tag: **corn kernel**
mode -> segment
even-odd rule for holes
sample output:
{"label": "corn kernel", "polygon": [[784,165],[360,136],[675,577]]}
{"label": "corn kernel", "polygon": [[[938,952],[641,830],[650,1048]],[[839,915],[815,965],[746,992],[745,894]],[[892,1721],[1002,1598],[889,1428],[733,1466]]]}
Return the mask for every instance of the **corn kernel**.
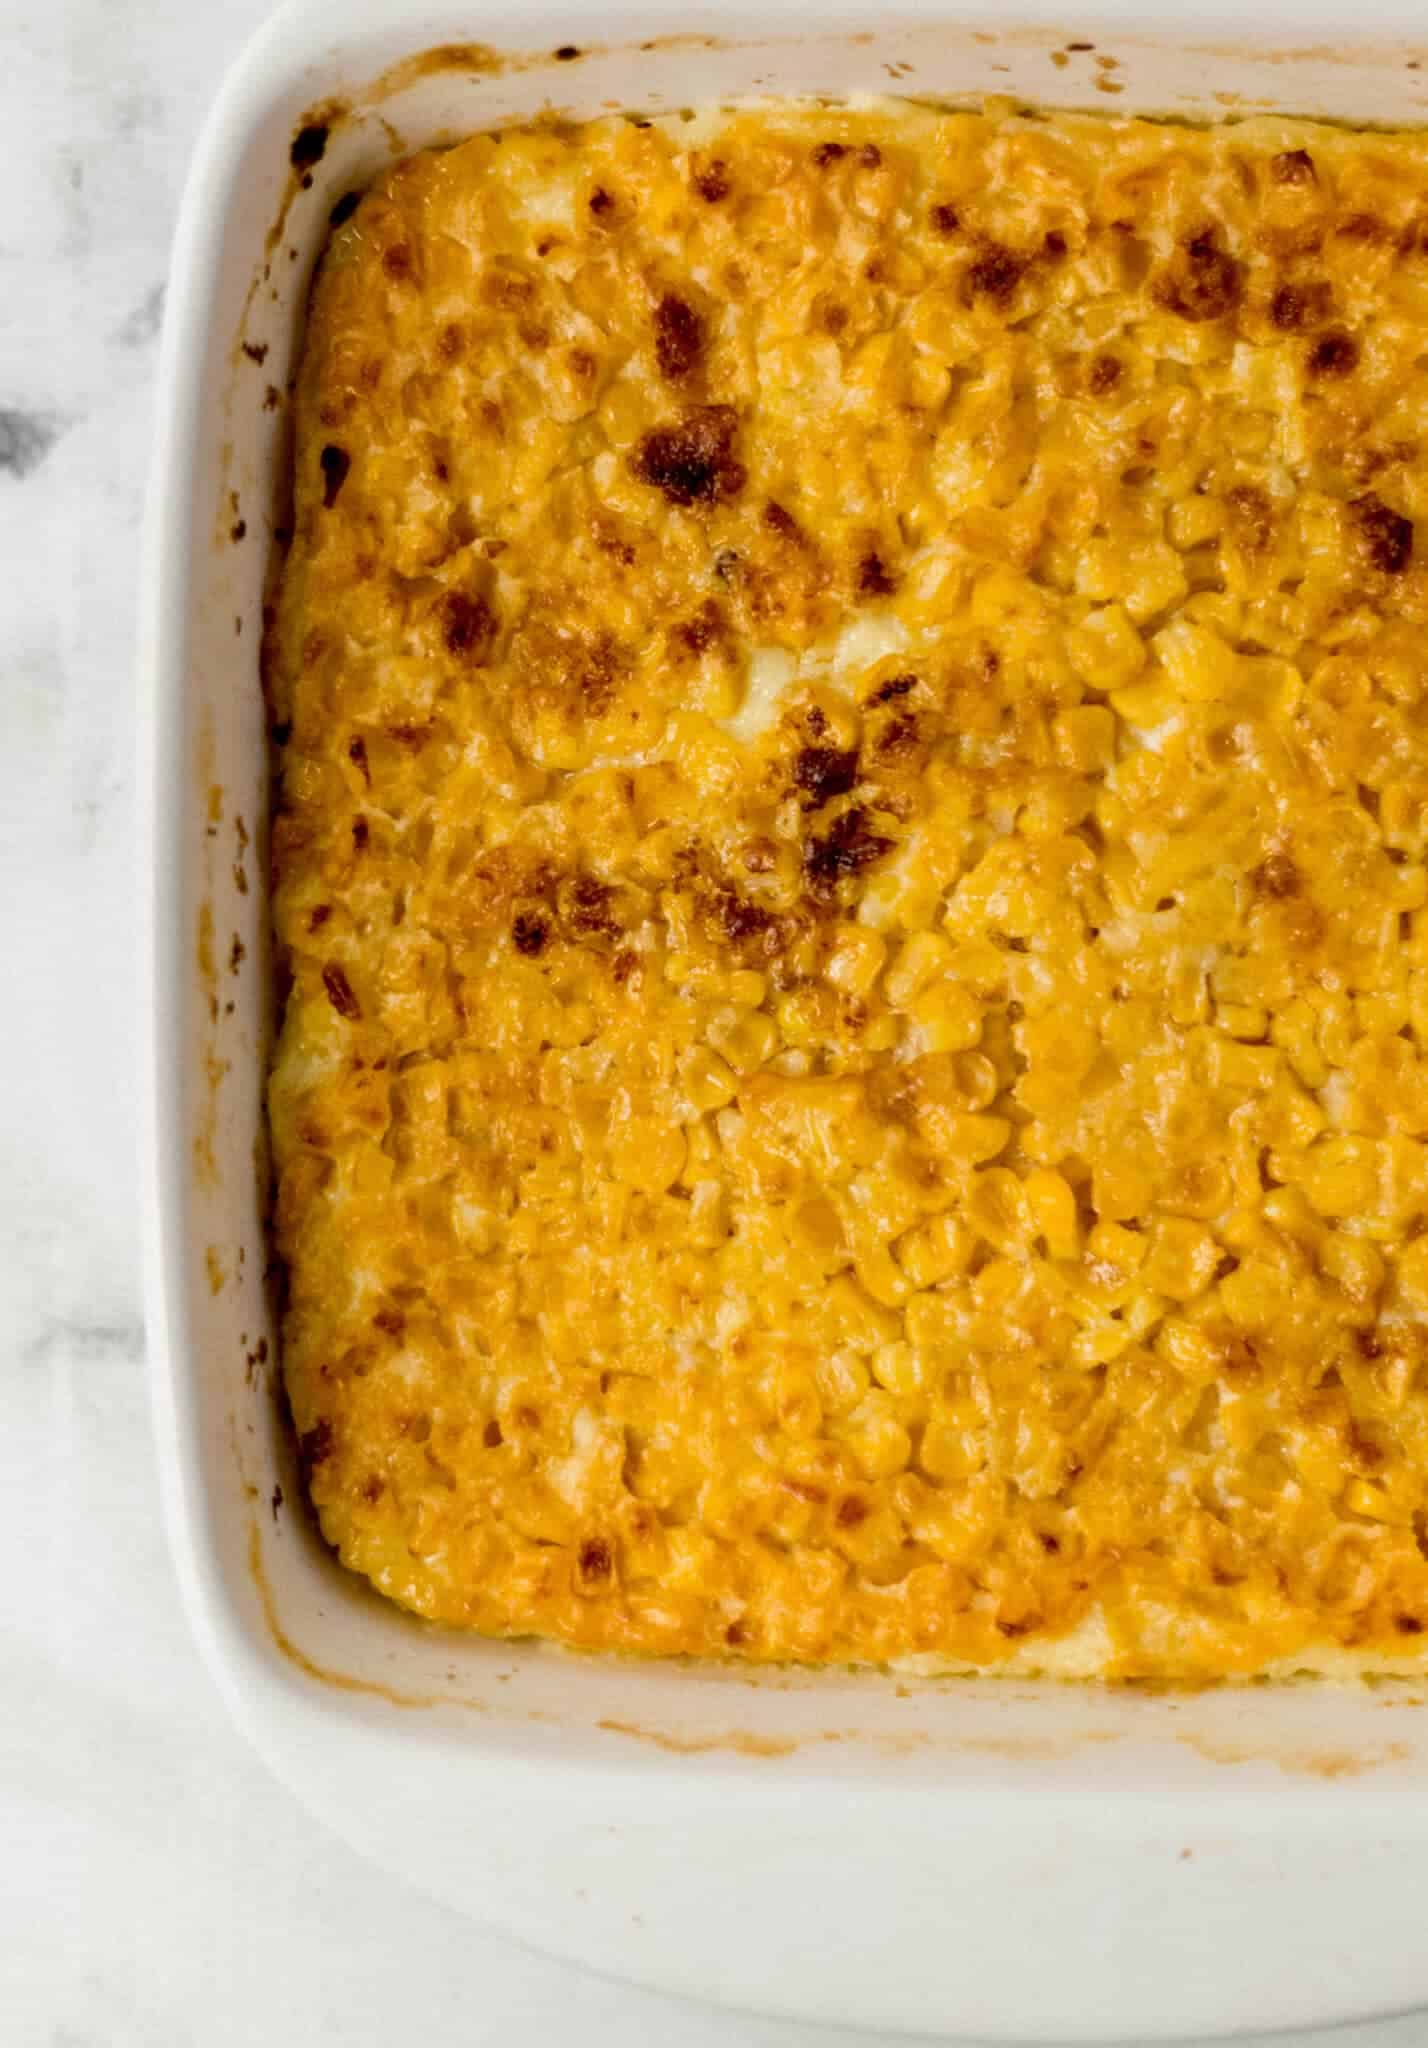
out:
{"label": "corn kernel", "polygon": [[1428,852],[1428,781],[1409,781],[1400,779],[1389,782],[1380,793],[1379,821],[1384,840],[1388,846],[1421,858]]}
{"label": "corn kernel", "polygon": [[886,958],[887,944],[878,933],[863,925],[843,924],[838,926],[824,974],[828,982],[842,993],[861,998],[870,992],[877,980]]}
{"label": "corn kernel", "polygon": [[795,1243],[821,1260],[838,1263],[848,1255],[843,1223],[837,1207],[824,1195],[815,1195],[799,1205],[792,1213],[790,1227]]}
{"label": "corn kernel", "polygon": [[718,1179],[697,1181],[691,1191],[689,1219],[689,1235],[692,1243],[703,1248],[711,1248],[724,1240],[728,1233],[728,1222],[723,1185]]}
{"label": "corn kernel", "polygon": [[1068,1347],[1069,1357],[1076,1366],[1087,1370],[1109,1363],[1124,1352],[1134,1340],[1133,1331],[1122,1321],[1108,1317],[1086,1325],[1074,1334]]}
{"label": "corn kernel", "polygon": [[1400,992],[1386,992],[1374,994],[1360,994],[1355,999],[1355,1011],[1358,1027],[1367,1037],[1390,1038],[1396,1035],[1409,1020],[1409,1003],[1407,988]]}
{"label": "corn kernel", "polygon": [[709,1043],[738,1074],[749,1074],[771,1057],[778,1044],[778,1029],[773,1019],[762,1012],[745,1012],[731,1008],[720,1012],[712,1019],[706,1033]]}
{"label": "corn kernel", "polygon": [[1417,1311],[1428,1311],[1428,1237],[1419,1237],[1406,1246],[1397,1257],[1395,1274],[1398,1291],[1408,1305]]}
{"label": "corn kernel", "polygon": [[1315,1012],[1302,997],[1298,997],[1274,1015],[1269,1032],[1271,1042],[1283,1050],[1295,1074],[1309,1089],[1319,1089],[1327,1081],[1330,1068],[1317,1044]]}
{"label": "corn kernel", "polygon": [[776,1004],[776,1021],[779,1034],[786,1045],[800,1047],[816,1045],[835,1035],[837,1021],[837,1004],[835,996],[827,989],[803,987],[781,996]]}
{"label": "corn kernel", "polygon": [[1103,773],[1114,761],[1116,748],[1116,721],[1112,712],[1104,706],[1087,705],[1059,713],[1053,721],[1053,737],[1058,759],[1062,765],[1079,774]]}
{"label": "corn kernel", "polygon": [[1092,1204],[1099,1218],[1113,1222],[1119,1222],[1140,1216],[1150,1204],[1153,1182],[1144,1155],[1124,1150],[1108,1153],[1094,1164],[1092,1179]]}
{"label": "corn kernel", "polygon": [[1217,498],[1207,493],[1199,493],[1175,501],[1170,508],[1167,523],[1167,533],[1172,545],[1183,552],[1217,538],[1223,523],[1223,506]]}
{"label": "corn kernel", "polygon": [[824,1411],[832,1415],[842,1414],[856,1407],[870,1391],[870,1376],[867,1363],[855,1352],[841,1348],[823,1356],[815,1368],[814,1379]]}
{"label": "corn kernel", "polygon": [[841,1330],[845,1342],[861,1352],[871,1354],[881,1346],[896,1341],[901,1334],[900,1320],[892,1309],[877,1302],[853,1280],[844,1275],[836,1278],[830,1283],[827,1294],[828,1312]]}
{"label": "corn kernel", "polygon": [[[1266,1222],[1295,1240],[1311,1247],[1316,1246],[1325,1233],[1325,1224],[1298,1187],[1286,1185],[1272,1190],[1264,1199],[1261,1213]],[[1247,1237],[1237,1241],[1250,1242]]]}
{"label": "corn kernel", "polygon": [[919,1289],[931,1287],[967,1269],[974,1246],[973,1232],[952,1212],[946,1211],[904,1234],[893,1246],[894,1255],[911,1287]]}
{"label": "corn kernel", "polygon": [[952,1067],[952,1088],[958,1108],[969,1111],[985,1109],[995,1098],[998,1091],[998,1076],[996,1066],[983,1052],[965,1051],[954,1056]]}
{"label": "corn kernel", "polygon": [[1183,1027],[1206,1020],[1209,1013],[1209,997],[1203,961],[1194,954],[1186,953],[1176,955],[1170,971],[1167,998],[1172,1021]]}
{"label": "corn kernel", "polygon": [[946,977],[954,951],[946,938],[937,933],[924,931],[913,934],[905,941],[884,979],[884,996],[894,1008],[903,1008],[930,983]]}
{"label": "corn kernel", "polygon": [[1217,1006],[1215,1022],[1230,1038],[1247,1041],[1261,1040],[1268,1030],[1268,1014],[1263,1008],[1249,1005],[1226,1003]]}
{"label": "corn kernel", "polygon": [[925,1385],[925,1366],[921,1354],[904,1340],[878,1347],[871,1359],[872,1376],[879,1385],[900,1398],[909,1399],[920,1393]]}
{"label": "corn kernel", "polygon": [[1061,1174],[1053,1169],[1042,1167],[1032,1171],[1025,1180],[1025,1193],[1036,1232],[1044,1240],[1049,1256],[1055,1259],[1075,1259],[1080,1252],[1080,1233],[1076,1201],[1071,1186]]}
{"label": "corn kernel", "polygon": [[947,967],[948,974],[984,1001],[991,1000],[1007,987],[1008,959],[1002,949],[986,939],[967,939],[955,945]]}
{"label": "corn kernel", "polygon": [[1011,1125],[1006,1119],[992,1115],[954,1114],[938,1121],[939,1144],[948,1159],[962,1165],[980,1165],[996,1157],[1005,1147],[1011,1134]]}
{"label": "corn kernel", "polygon": [[1138,1273],[1147,1253],[1147,1240],[1141,1233],[1125,1229],[1120,1223],[1103,1220],[1094,1224],[1088,1234],[1085,1255],[1088,1268],[1097,1284],[1113,1286]]}
{"label": "corn kernel", "polygon": [[649,1192],[662,1192],[678,1179],[686,1158],[687,1142],[683,1130],[677,1123],[657,1116],[628,1115],[612,1127],[609,1144],[610,1167],[616,1178],[624,1184]]}
{"label": "corn kernel", "polygon": [[1267,1090],[1273,1085],[1281,1055],[1274,1046],[1244,1045],[1233,1039],[1214,1037],[1207,1048],[1207,1078],[1211,1085],[1246,1095]]}
{"label": "corn kernel", "polygon": [[1139,1340],[1160,1322],[1169,1304],[1165,1298],[1150,1292],[1140,1292],[1123,1309],[1121,1319],[1135,1340]]}
{"label": "corn kernel", "polygon": [[890,1479],[908,1465],[912,1451],[911,1437],[885,1396],[869,1395],[847,1420],[844,1440],[868,1480]]}
{"label": "corn kernel", "polygon": [[1383,1286],[1386,1272],[1385,1261],[1375,1245],[1363,1240],[1349,1237],[1341,1232],[1330,1232],[1325,1235],[1320,1247],[1318,1263],[1321,1273],[1339,1286],[1344,1295],[1355,1307],[1368,1308],[1374,1304]]}
{"label": "corn kernel", "polygon": [[1126,611],[1132,621],[1142,624],[1185,597],[1188,587],[1180,556],[1165,541],[1151,541],[1125,551],[1125,566],[1120,578],[1120,591]]}
{"label": "corn kernel", "polygon": [[719,1150],[712,1121],[701,1116],[684,1124],[687,1148],[685,1165],[681,1174],[682,1182],[692,1188],[700,1181],[717,1176],[719,1169]]}
{"label": "corn kernel", "polygon": [[1353,1035],[1351,1002],[1347,995],[1338,992],[1321,997],[1318,1006],[1317,1042],[1324,1057],[1331,1066],[1343,1066],[1348,1064]]}
{"label": "corn kernel", "polygon": [[1236,655],[1214,631],[1176,620],[1155,635],[1150,648],[1178,695],[1198,702],[1225,697],[1233,690],[1236,678]]}
{"label": "corn kernel", "polygon": [[726,1062],[708,1047],[698,1046],[689,1048],[680,1061],[680,1076],[686,1097],[695,1110],[702,1112],[721,1108],[733,1100],[737,1087],[735,1075]]}
{"label": "corn kernel", "polygon": [[1108,692],[1126,687],[1140,671],[1146,660],[1145,646],[1122,606],[1112,603],[1089,613],[1082,623],[1067,634],[1067,654],[1076,673],[1090,686]]}
{"label": "corn kernel", "polygon": [[969,1227],[1001,1251],[1011,1254],[1023,1253],[1029,1246],[1032,1230],[1030,1211],[1022,1184],[1016,1174],[1005,1168],[989,1167],[976,1176],[964,1212]]}
{"label": "corn kernel", "polygon": [[1230,1175],[1222,1160],[1201,1157],[1188,1159],[1179,1164],[1167,1175],[1159,1194],[1160,1205],[1168,1212],[1206,1219],[1219,1215],[1229,1204],[1231,1197]]}
{"label": "corn kernel", "polygon": [[920,1352],[956,1342],[961,1332],[964,1309],[952,1296],[931,1291],[916,1294],[908,1301],[905,1312],[906,1339]]}
{"label": "corn kernel", "polygon": [[1167,1316],[1162,1324],[1156,1340],[1155,1351],[1168,1359],[1183,1375],[1192,1380],[1210,1379],[1218,1375],[1223,1363],[1222,1348],[1211,1335],[1194,1322],[1175,1316]]}
{"label": "corn kernel", "polygon": [[1219,1246],[1209,1231],[1199,1224],[1187,1219],[1166,1217],[1158,1221],[1152,1234],[1149,1254],[1140,1270],[1140,1278],[1148,1288],[1179,1301],[1188,1301],[1204,1290],[1213,1278],[1220,1256]]}
{"label": "corn kernel", "polygon": [[873,1300],[890,1308],[897,1308],[906,1300],[911,1289],[908,1277],[894,1259],[888,1247],[880,1242],[870,1242],[860,1248],[855,1260],[855,1270],[858,1280]]}
{"label": "corn kernel", "polygon": [[757,1009],[763,1001],[767,990],[766,976],[754,971],[745,969],[736,971],[729,976],[726,985],[726,992],[730,1003],[739,1008],[748,1009]]}
{"label": "corn kernel", "polygon": [[938,1416],[930,1420],[924,1430],[918,1458],[919,1465],[932,1479],[947,1481],[965,1478],[980,1470],[986,1461],[980,1442],[972,1432],[944,1417]]}
{"label": "corn kernel", "polygon": [[814,1375],[798,1366],[784,1366],[775,1374],[769,1393],[773,1419],[792,1436],[810,1438],[818,1434],[823,1418],[823,1414]]}
{"label": "corn kernel", "polygon": [[890,858],[869,876],[858,910],[859,922],[877,931],[890,931],[898,927],[913,930],[926,926],[935,918],[945,885],[940,878],[907,859]]}
{"label": "corn kernel", "polygon": [[957,1053],[970,1050],[978,1043],[982,1028],[982,1010],[965,989],[949,982],[924,989],[908,1004],[907,1014],[914,1029],[919,1051],[923,1053]]}
{"label": "corn kernel", "polygon": [[1412,1517],[1400,1513],[1382,1487],[1357,1477],[1349,1483],[1344,1492],[1344,1505],[1353,1513],[1377,1522],[1409,1521]]}
{"label": "corn kernel", "polygon": [[1110,700],[1113,710],[1129,727],[1138,732],[1152,731],[1169,721],[1180,709],[1179,699],[1166,678],[1157,675],[1148,680],[1114,692]]}
{"label": "corn kernel", "polygon": [[1376,1144],[1355,1137],[1333,1137],[1320,1142],[1298,1161],[1271,1156],[1270,1166],[1276,1177],[1295,1182],[1319,1215],[1328,1217],[1354,1217],[1370,1212],[1376,1207],[1379,1189],[1380,1154]]}
{"label": "corn kernel", "polygon": [[998,1321],[1010,1312],[1013,1305],[1024,1291],[1026,1276],[1025,1253],[1018,1254],[1014,1251],[991,1258],[977,1273],[970,1284],[978,1313],[983,1317]]}

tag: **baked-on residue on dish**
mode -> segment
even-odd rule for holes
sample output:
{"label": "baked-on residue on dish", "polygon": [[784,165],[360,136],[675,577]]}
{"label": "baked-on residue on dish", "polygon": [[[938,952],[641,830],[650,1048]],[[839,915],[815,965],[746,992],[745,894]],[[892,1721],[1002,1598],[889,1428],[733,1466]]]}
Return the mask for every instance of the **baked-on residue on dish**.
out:
{"label": "baked-on residue on dish", "polygon": [[441,1622],[604,1649],[1194,1678],[1411,1662],[1428,1618],[1428,142],[1264,119],[1215,128],[874,104],[842,110],[776,106],[510,131],[400,165],[336,232],[316,285],[298,397],[295,528],[267,653],[282,780],[273,841],[276,931],[289,985],[271,1092],[288,1384],[313,1503],[343,1561],[397,1601]]}

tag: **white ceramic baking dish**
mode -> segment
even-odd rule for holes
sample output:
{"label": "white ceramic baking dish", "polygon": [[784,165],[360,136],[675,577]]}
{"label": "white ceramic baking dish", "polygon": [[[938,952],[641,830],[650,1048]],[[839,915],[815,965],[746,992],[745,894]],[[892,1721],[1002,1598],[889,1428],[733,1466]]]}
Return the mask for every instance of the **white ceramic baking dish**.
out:
{"label": "white ceramic baking dish", "polygon": [[1038,17],[1033,0],[950,17],[934,0],[887,19],[841,0],[742,0],[693,15],[656,0],[623,0],[598,18],[540,0],[517,13],[482,0],[294,0],[255,41],[230,78],[206,130],[182,208],[162,361],[160,430],[144,580],[141,693],[145,802],[148,1308],[162,1480],[173,1543],[195,1630],[237,1718],[293,1790],[353,1843],[423,1887],[532,1942],[612,1972],[732,2002],[853,2023],[1023,2038],[1159,2036],[1342,2019],[1428,2001],[1422,1874],[1428,1849],[1428,1709],[1422,1688],[1319,1687],[1149,1698],[997,1681],[910,1683],[838,1672],[800,1676],[596,1661],[448,1636],[404,1618],[338,1569],[294,1507],[295,1475],[275,1395],[276,1349],[265,1279],[261,1080],[270,1011],[263,842],[268,754],[257,670],[265,567],[281,502],[284,401],[309,275],[335,201],[407,148],[546,109],[667,108],[734,94],[1008,93],[1046,102],[1219,116],[1263,105],[1382,122],[1428,120],[1428,40],[1420,0],[1380,4],[1369,44],[1324,0],[1268,0],[1248,42],[1234,22],[1104,1]]}

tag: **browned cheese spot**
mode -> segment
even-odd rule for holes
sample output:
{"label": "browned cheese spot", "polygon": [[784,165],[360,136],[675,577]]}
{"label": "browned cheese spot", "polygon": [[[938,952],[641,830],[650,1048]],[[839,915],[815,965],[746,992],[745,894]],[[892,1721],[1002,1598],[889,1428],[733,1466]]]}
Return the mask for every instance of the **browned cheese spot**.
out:
{"label": "browned cheese spot", "polygon": [[964,301],[969,304],[978,299],[986,299],[1003,311],[1010,303],[1028,267],[1027,258],[995,241],[988,241],[963,274],[962,290]]}
{"label": "browned cheese spot", "polygon": [[704,327],[699,315],[685,300],[673,293],[666,293],[656,305],[654,319],[657,363],[661,374],[668,382],[680,382],[698,366],[705,346]]}
{"label": "browned cheese spot", "polygon": [[1289,186],[1311,185],[1317,182],[1317,175],[1313,159],[1306,150],[1300,148],[1278,153],[1271,160],[1270,168],[1273,179],[1279,184]]}
{"label": "browned cheese spot", "polygon": [[673,628],[673,634],[679,645],[695,656],[701,655],[723,638],[727,630],[725,615],[715,600],[708,598],[690,618],[681,621]]}
{"label": "browned cheese spot", "polygon": [[495,614],[484,597],[459,591],[449,591],[442,600],[442,639],[447,650],[479,666],[489,652],[496,630]]}
{"label": "browned cheese spot", "polygon": [[527,957],[537,957],[544,949],[547,937],[547,926],[538,916],[520,912],[513,920],[511,936],[516,950]]}
{"label": "browned cheese spot", "polygon": [[1331,288],[1325,281],[1317,280],[1304,283],[1286,283],[1277,288],[1270,302],[1268,311],[1271,324],[1283,332],[1304,333],[1321,324],[1328,314],[1332,300]]}
{"label": "browned cheese spot", "polygon": [[793,776],[796,786],[809,797],[816,806],[852,790],[858,779],[858,752],[856,748],[844,750],[823,746],[809,746],[801,749],[793,762]]}
{"label": "browned cheese spot", "polygon": [[1292,858],[1282,849],[1272,849],[1261,863],[1252,870],[1249,878],[1257,893],[1275,900],[1284,900],[1298,894],[1302,887],[1302,877]]}
{"label": "browned cheese spot", "polygon": [[874,550],[870,550],[861,557],[858,566],[858,588],[861,594],[869,596],[887,596],[893,594],[898,586],[898,579],[885,565],[880,555]]}
{"label": "browned cheese spot", "polygon": [[319,459],[324,483],[323,503],[325,509],[331,509],[334,505],[350,470],[351,458],[346,450],[334,444],[327,444],[322,448]]}
{"label": "browned cheese spot", "polygon": [[805,853],[805,871],[815,895],[829,895],[840,880],[858,876],[887,852],[894,842],[869,828],[866,813],[859,807],[854,807],[838,818],[824,835],[811,841]]}
{"label": "browned cheese spot", "polygon": [[1373,567],[1382,573],[1394,575],[1402,573],[1408,566],[1414,549],[1414,526],[1412,521],[1387,505],[1374,493],[1368,493],[1352,501],[1350,509],[1364,550]]}
{"label": "browned cheese spot", "polygon": [[295,136],[290,149],[290,160],[294,169],[301,174],[311,170],[321,161],[325,153],[331,131],[325,123],[312,123],[302,127]]}
{"label": "browned cheese spot", "polygon": [[1263,554],[1273,541],[1275,525],[1274,505],[1267,493],[1257,485],[1243,484],[1232,487],[1225,497],[1233,534],[1248,554]]}
{"label": "browned cheese spot", "polygon": [[1390,231],[1386,223],[1378,216],[1364,211],[1360,211],[1344,217],[1335,224],[1334,233],[1338,238],[1368,246],[1381,245],[1390,238]]}
{"label": "browned cheese spot", "polygon": [[350,1020],[360,1019],[361,1013],[360,1006],[341,965],[330,960],[322,969],[322,980],[331,1006],[340,1015]]}
{"label": "browned cheese spot", "polygon": [[299,1470],[304,1488],[309,1489],[314,1472],[330,1458],[334,1445],[334,1432],[331,1420],[323,1416],[308,1430],[300,1434],[298,1441]]}
{"label": "browned cheese spot", "polygon": [[682,507],[720,502],[738,494],[746,479],[746,471],[734,454],[738,417],[729,406],[705,406],[692,410],[676,423],[651,430],[640,444],[634,458],[634,472],[643,481],[662,491],[672,504]]}
{"label": "browned cheese spot", "polygon": [[883,705],[910,694],[917,687],[917,677],[912,674],[904,674],[889,679],[879,686],[868,701],[873,705]]}
{"label": "browned cheese spot", "polygon": [[1210,225],[1187,237],[1159,278],[1157,295],[1168,310],[1195,324],[1225,317],[1237,308],[1243,291],[1243,266],[1223,248],[1219,226]]}
{"label": "browned cheese spot", "polygon": [[1311,377],[1336,379],[1350,375],[1357,366],[1359,358],[1358,345],[1351,335],[1342,329],[1332,329],[1317,337],[1306,354],[1306,368]]}

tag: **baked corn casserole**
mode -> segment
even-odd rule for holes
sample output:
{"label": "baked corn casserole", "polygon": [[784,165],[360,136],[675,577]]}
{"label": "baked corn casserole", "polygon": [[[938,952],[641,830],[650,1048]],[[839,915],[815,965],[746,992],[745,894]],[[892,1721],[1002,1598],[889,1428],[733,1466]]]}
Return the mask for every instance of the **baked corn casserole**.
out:
{"label": "baked corn casserole", "polygon": [[611,1650],[1188,1680],[1419,1665],[1428,1615],[1428,680],[1428,142],[1265,118],[1214,127],[867,102],[532,126],[417,155],[341,209],[314,291],[296,406],[294,530],[268,632],[267,677],[281,772],[272,861],[284,1015],[270,1087],[288,1386],[310,1498],[340,1559],[406,1608],[445,1624]]}

